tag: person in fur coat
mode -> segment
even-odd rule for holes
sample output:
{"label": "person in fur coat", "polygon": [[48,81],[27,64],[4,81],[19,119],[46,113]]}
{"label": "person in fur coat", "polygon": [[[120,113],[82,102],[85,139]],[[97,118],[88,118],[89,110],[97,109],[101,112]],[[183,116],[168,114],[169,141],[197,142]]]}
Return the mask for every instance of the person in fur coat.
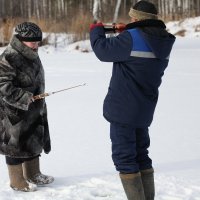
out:
{"label": "person in fur coat", "polygon": [[38,54],[38,47],[39,43],[42,39],[42,31],[36,24],[29,22],[25,22],[16,26],[15,30],[16,34],[12,38],[10,43],[0,57],[0,153],[5,155],[7,165],[10,179],[10,185],[14,190],[25,191],[27,192],[36,190],[36,185],[42,185],[51,183],[54,179],[53,177],[45,175],[40,172],[39,157],[43,150],[45,153],[49,153],[51,149],[49,130],[48,125],[46,104],[44,99],[34,101],[34,96],[43,93],[45,88],[44,70]]}

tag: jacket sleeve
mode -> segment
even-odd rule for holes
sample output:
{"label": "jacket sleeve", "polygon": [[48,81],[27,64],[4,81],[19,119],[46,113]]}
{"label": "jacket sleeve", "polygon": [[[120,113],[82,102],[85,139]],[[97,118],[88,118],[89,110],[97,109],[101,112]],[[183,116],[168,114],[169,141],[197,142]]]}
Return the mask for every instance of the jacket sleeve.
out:
{"label": "jacket sleeve", "polygon": [[124,61],[128,59],[131,53],[132,45],[132,39],[130,35],[127,31],[123,31],[122,33],[115,37],[106,38],[104,29],[102,28],[104,27],[95,27],[90,33],[90,40],[92,48],[99,60],[107,62],[120,62]]}
{"label": "jacket sleeve", "polygon": [[20,88],[16,87],[13,83],[16,77],[16,70],[4,59],[0,61],[0,93],[3,100],[4,101],[8,104],[19,109],[24,110],[28,110],[29,104],[31,103],[31,99],[33,95],[33,94]]}

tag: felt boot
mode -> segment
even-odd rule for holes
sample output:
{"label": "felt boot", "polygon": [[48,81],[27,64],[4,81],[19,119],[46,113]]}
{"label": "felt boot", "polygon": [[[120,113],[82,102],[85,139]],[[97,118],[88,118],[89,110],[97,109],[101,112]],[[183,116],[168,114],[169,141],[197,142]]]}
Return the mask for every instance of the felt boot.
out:
{"label": "felt boot", "polygon": [[45,175],[40,172],[40,170],[39,157],[37,157],[32,160],[28,161],[26,161],[22,164],[23,168],[23,171],[24,177],[28,182],[33,183],[39,186],[49,184],[53,182],[54,180],[55,179],[51,176]]}
{"label": "felt boot", "polygon": [[10,186],[13,190],[27,192],[31,192],[36,191],[37,186],[33,184],[29,183],[27,183],[23,176],[23,173],[22,164],[17,164],[19,165],[7,165],[8,167],[9,176],[10,180]]}

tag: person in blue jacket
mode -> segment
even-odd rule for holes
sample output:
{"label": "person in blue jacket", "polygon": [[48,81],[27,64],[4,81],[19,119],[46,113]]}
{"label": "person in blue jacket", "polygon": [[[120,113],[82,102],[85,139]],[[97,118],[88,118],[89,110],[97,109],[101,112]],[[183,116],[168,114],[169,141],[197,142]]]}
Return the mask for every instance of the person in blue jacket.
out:
{"label": "person in blue jacket", "polygon": [[161,84],[161,79],[168,64],[171,50],[176,38],[166,31],[166,27],[163,21],[158,19],[158,12],[154,4],[143,0],[136,3],[130,10],[129,15],[131,18],[131,23],[125,26],[125,30],[116,36],[112,37],[106,38],[105,31],[103,24],[99,22],[90,26],[90,39],[92,48],[98,59],[105,62],[113,62],[113,69],[108,92],[104,100],[103,113],[104,117],[110,122],[110,136],[112,144],[112,158],[118,172],[120,172],[120,177],[128,200],[153,200],[155,195],[154,176],[154,171],[152,165],[152,161],[148,154],[148,149],[150,145],[150,141],[148,128],[152,122],[155,109],[159,94],[158,89]]}

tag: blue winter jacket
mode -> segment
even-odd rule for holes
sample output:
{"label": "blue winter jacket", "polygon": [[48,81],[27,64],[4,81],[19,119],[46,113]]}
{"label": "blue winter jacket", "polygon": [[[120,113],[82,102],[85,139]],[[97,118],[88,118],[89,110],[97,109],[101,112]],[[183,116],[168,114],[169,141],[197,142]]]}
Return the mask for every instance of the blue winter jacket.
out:
{"label": "blue winter jacket", "polygon": [[95,27],[90,33],[90,39],[92,48],[99,60],[107,62],[113,62],[113,68],[112,75],[107,95],[104,101],[103,112],[104,117],[110,122],[116,122],[124,124],[128,124],[135,127],[146,127],[150,125],[153,119],[154,112],[158,98],[158,89],[161,83],[161,79],[168,64],[170,54],[175,38],[175,37],[166,31],[164,23],[159,20],[144,20],[126,25],[126,30],[115,37],[106,38],[104,28],[102,27]]}

